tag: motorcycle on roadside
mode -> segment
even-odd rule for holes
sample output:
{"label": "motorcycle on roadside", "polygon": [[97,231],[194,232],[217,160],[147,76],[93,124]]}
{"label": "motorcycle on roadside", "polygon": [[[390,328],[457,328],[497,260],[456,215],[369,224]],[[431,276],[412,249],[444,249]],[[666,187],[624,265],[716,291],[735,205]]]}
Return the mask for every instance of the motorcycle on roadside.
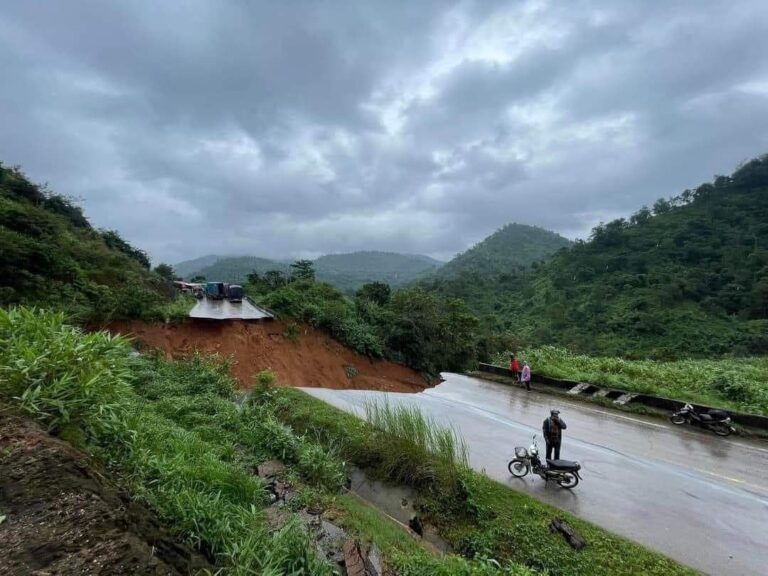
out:
{"label": "motorcycle on roadside", "polygon": [[710,430],[720,436],[728,436],[737,430],[731,425],[731,419],[727,412],[720,410],[710,410],[706,413],[698,413],[691,404],[686,403],[683,408],[675,412],[670,416],[670,420],[673,424],[678,425],[689,423]]}
{"label": "motorcycle on roadside", "polygon": [[531,471],[547,481],[554,480],[562,488],[571,489],[578,485],[581,478],[579,474],[580,464],[574,461],[547,459],[546,464],[542,463],[539,455],[539,451],[536,441],[536,436],[534,434],[532,444],[529,448],[515,447],[515,458],[508,463],[508,471],[517,478],[525,477]]}

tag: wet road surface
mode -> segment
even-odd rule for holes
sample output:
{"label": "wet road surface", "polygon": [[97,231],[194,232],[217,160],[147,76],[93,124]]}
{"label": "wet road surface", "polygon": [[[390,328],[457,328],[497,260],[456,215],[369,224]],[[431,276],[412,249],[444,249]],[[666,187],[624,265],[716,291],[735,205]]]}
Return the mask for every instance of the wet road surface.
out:
{"label": "wet road surface", "polygon": [[194,318],[220,320],[255,320],[274,317],[269,313],[258,307],[253,305],[245,299],[239,303],[232,303],[226,300],[213,300],[206,298],[199,299],[190,313],[190,317]]}
{"label": "wet road surface", "polygon": [[[342,409],[360,414],[366,400],[388,398],[390,402],[415,405],[438,422],[455,427],[468,444],[471,465],[498,481],[647,546],[708,574],[743,576],[768,574],[768,443],[732,438],[724,439],[693,428],[676,427],[661,420],[612,411],[584,403],[455,374],[444,374],[445,383],[419,394],[408,394],[318,389],[303,389],[308,393]],[[540,450],[544,448],[540,425],[553,406],[558,408],[568,427],[564,432],[561,458],[581,461],[583,481],[572,491],[562,489],[552,482],[549,486],[537,475],[517,480],[510,475],[506,465],[513,456],[514,446],[530,446],[532,434],[537,434]]]}

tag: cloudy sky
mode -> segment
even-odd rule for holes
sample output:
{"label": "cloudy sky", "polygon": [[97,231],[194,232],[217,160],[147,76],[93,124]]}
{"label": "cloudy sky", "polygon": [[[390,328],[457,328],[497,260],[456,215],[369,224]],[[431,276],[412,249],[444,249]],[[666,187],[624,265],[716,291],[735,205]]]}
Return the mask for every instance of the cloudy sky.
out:
{"label": "cloudy sky", "polygon": [[448,2],[380,0],[295,1],[197,0],[171,1],[5,0],[0,11],[0,162],[21,165],[32,178],[80,199],[94,226],[116,229],[157,261],[175,261],[210,253],[290,257],[366,249],[424,253],[446,259],[510,221],[541,225],[573,238],[587,236],[592,226],[731,171],[743,160],[768,151],[768,1],[506,1]]}

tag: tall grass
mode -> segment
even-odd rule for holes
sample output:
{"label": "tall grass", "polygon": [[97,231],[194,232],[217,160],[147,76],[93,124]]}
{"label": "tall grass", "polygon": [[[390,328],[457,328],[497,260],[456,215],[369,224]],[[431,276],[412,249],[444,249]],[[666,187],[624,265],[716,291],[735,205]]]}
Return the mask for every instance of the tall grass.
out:
{"label": "tall grass", "polygon": [[[762,414],[768,414],[768,358],[744,358],[692,359],[672,361],[638,360],[627,360],[615,357],[596,357],[572,353],[567,350],[551,346],[522,350],[518,355],[529,362],[533,371],[546,376],[586,382],[638,392],[654,394],[682,400],[696,402]],[[492,363],[506,367],[509,363],[509,351],[493,356]]]}
{"label": "tall grass", "polygon": [[93,441],[106,433],[116,434],[120,432],[125,403],[130,396],[131,358],[129,340],[103,332],[89,334],[66,324],[64,315],[19,307],[8,310],[0,309],[0,395],[13,400],[22,410],[43,423],[54,433],[68,432],[72,436]]}
{"label": "tall grass", "polygon": [[420,412],[418,408],[404,405],[392,405],[387,401],[368,401],[365,406],[365,416],[373,431],[373,441],[377,448],[381,461],[381,465],[390,479],[416,486],[424,486],[436,483],[444,487],[456,485],[460,471],[468,468],[468,450],[464,441],[454,429],[442,427],[433,420]]}

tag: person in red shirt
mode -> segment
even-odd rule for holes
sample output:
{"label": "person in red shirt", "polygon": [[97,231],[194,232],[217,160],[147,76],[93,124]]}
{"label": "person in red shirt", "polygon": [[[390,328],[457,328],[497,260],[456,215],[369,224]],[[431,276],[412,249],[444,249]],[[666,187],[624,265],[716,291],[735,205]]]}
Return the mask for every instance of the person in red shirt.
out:
{"label": "person in red shirt", "polygon": [[514,354],[510,354],[510,362],[509,369],[513,376],[515,380],[519,381],[520,377],[520,370],[521,372],[520,364],[518,360]]}

